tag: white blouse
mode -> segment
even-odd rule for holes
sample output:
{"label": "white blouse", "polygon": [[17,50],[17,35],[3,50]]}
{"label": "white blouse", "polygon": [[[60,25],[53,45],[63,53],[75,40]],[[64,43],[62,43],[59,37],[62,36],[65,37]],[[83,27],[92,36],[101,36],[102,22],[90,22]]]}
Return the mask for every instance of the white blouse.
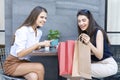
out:
{"label": "white blouse", "polygon": [[[15,32],[15,41],[13,45],[12,45],[10,50],[10,54],[16,57],[17,57],[17,53],[20,52],[20,51],[32,46],[33,45],[38,42],[40,41],[38,40],[40,40],[42,35],[42,31],[39,29],[37,29],[37,36],[35,36],[35,33],[32,27],[31,26],[27,27],[28,26],[24,26],[20,28]],[[19,59],[29,59],[30,58],[28,54],[27,56],[26,56],[22,58]]]}

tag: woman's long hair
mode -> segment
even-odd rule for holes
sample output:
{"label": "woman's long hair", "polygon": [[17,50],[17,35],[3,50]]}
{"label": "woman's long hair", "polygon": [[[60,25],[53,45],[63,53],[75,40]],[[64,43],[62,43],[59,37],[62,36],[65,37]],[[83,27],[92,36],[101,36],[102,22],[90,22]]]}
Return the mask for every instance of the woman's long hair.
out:
{"label": "woman's long hair", "polygon": [[[102,31],[104,37],[105,39],[106,37],[107,43],[110,43],[108,39],[108,37],[106,33],[102,28],[102,27],[99,26],[93,17],[90,11],[86,9],[83,9],[79,11],[78,10],[77,17],[80,15],[83,15],[87,17],[89,20],[89,25],[86,31],[87,31],[87,33],[91,38],[91,42],[95,42],[94,41],[93,35],[96,29],[98,29]],[[78,25],[78,30],[79,36],[82,32],[82,31]],[[78,23],[77,22],[77,24],[78,24]]]}
{"label": "woman's long hair", "polygon": [[42,11],[43,13],[43,11],[47,13],[47,10],[44,8],[40,6],[35,7],[33,10],[32,10],[30,14],[23,23],[20,27],[25,26],[33,26],[36,22],[37,18]]}
{"label": "woman's long hair", "polygon": [[[44,12],[48,13],[46,9],[44,7],[38,6],[34,8],[26,19],[21,26],[18,27],[18,29],[24,26],[28,26],[26,27],[32,26],[36,23],[37,17],[38,17],[40,13],[44,11]],[[13,35],[12,42],[12,46],[14,43],[15,39],[15,35]]]}

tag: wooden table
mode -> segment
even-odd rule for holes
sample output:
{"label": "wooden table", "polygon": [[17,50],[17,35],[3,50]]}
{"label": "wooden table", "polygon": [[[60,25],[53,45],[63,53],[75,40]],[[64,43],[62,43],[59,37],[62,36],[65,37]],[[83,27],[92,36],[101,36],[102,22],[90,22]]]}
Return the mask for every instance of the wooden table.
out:
{"label": "wooden table", "polygon": [[33,56],[57,56],[57,50],[54,48],[53,48],[48,51],[47,52],[44,48],[42,49],[33,51],[30,55]]}

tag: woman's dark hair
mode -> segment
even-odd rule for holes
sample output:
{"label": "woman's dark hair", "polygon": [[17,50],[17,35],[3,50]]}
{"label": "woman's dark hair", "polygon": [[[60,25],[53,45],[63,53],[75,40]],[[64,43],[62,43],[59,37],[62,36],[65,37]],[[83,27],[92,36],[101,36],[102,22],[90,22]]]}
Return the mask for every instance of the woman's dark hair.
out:
{"label": "woman's dark hair", "polygon": [[[103,28],[99,26],[93,17],[90,11],[86,9],[83,9],[79,11],[78,10],[77,17],[80,15],[83,15],[87,17],[89,20],[89,25],[86,31],[87,31],[87,33],[91,38],[91,42],[95,42],[94,41],[93,35],[96,29],[98,29],[102,31],[104,38],[106,38],[107,39],[107,43],[110,43],[108,39],[107,33],[106,35],[106,32],[102,29]],[[78,25],[78,30],[79,36],[82,32],[82,31],[79,27]]]}
{"label": "woman's dark hair", "polygon": [[30,14],[23,23],[20,27],[25,26],[33,26],[34,25],[36,21],[38,16],[39,16],[40,13],[44,11],[44,12],[48,13],[46,9],[40,6],[35,7],[33,10],[32,10]]}

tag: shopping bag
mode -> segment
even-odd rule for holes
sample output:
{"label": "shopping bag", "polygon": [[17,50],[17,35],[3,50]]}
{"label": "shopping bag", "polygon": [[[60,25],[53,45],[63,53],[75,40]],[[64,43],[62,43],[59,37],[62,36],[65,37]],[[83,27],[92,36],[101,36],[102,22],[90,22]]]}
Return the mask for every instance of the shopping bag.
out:
{"label": "shopping bag", "polygon": [[74,56],[73,60],[72,73],[72,77],[76,77],[80,78],[78,77],[82,78],[91,79],[91,59],[90,55],[91,55],[89,46],[85,45],[85,44],[78,40],[75,41]]}
{"label": "shopping bag", "polygon": [[59,70],[59,75],[64,77],[68,77],[72,75],[72,64],[73,60],[74,48],[74,40],[68,40],[64,42],[60,42],[58,46],[58,56]]}
{"label": "shopping bag", "polygon": [[65,50],[66,46],[65,48],[65,42],[60,42],[58,46],[58,58],[59,70],[59,75],[66,74],[67,74],[67,69],[65,67],[66,63],[65,62]]}
{"label": "shopping bag", "polygon": [[66,61],[67,65],[67,70],[68,74],[72,75],[70,74],[72,74],[72,70],[73,60],[74,51],[74,47],[75,41],[73,40],[67,40],[66,43],[66,57],[67,61],[66,59],[67,63]]}

